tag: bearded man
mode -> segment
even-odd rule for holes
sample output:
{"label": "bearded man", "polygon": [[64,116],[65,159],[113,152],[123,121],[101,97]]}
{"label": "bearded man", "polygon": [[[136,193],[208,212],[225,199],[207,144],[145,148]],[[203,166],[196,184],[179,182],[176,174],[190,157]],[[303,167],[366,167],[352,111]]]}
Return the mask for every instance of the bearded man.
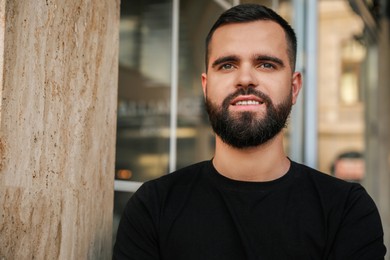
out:
{"label": "bearded man", "polygon": [[197,163],[155,180],[147,182],[131,197],[119,225],[113,259],[141,259],[198,260],[219,259],[223,260],[294,259],[384,259],[386,249],[383,243],[383,232],[379,213],[373,201],[361,185],[340,180],[290,160],[283,150],[283,129],[302,86],[302,75],[295,71],[296,47],[296,36],[289,24],[272,10],[260,5],[245,4],[233,7],[222,14],[211,29],[206,40],[206,72],[202,74],[202,86],[208,114],[216,138],[215,155],[211,160]]}

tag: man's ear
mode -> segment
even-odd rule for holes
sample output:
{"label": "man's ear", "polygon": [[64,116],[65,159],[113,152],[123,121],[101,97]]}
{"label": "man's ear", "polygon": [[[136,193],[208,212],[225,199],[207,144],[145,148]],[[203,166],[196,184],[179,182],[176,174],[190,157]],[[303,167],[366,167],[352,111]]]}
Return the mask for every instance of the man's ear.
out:
{"label": "man's ear", "polygon": [[298,96],[299,93],[302,87],[302,74],[299,72],[294,72],[294,73],[292,77],[292,104],[295,104],[297,100]]}
{"label": "man's ear", "polygon": [[202,87],[204,98],[206,98],[207,94],[206,96],[207,92],[207,75],[206,73],[202,73],[201,75],[201,79]]}

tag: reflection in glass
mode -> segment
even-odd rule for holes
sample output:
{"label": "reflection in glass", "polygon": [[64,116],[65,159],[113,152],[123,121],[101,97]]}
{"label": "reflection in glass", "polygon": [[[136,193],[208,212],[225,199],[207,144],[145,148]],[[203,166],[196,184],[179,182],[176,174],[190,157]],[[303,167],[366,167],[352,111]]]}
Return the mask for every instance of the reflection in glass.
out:
{"label": "reflection in glass", "polygon": [[169,137],[168,131],[169,127],[169,116],[171,45],[171,13],[172,5],[171,1],[142,1],[129,0],[121,2],[120,37],[118,107],[117,142],[116,161],[116,179],[135,181],[144,181],[155,178],[167,173],[168,167]]}
{"label": "reflection in glass", "polygon": [[199,161],[211,159],[214,149],[214,140],[212,131],[209,125],[208,118],[204,108],[204,100],[201,83],[201,73],[205,71],[205,61],[204,57],[205,43],[205,39],[209,29],[217,18],[223,11],[222,7],[215,1],[202,1],[184,0],[180,2],[180,25],[179,48],[179,87],[178,110],[177,152],[177,168],[181,168],[188,165]]}
{"label": "reflection in glass", "polygon": [[[119,74],[117,124],[116,167],[115,180],[121,180],[143,182],[158,177],[167,173],[168,169],[169,138],[170,95],[171,33],[171,21],[172,5],[171,0],[146,0],[142,1],[130,0],[121,1],[119,60]],[[115,191],[114,198],[113,237],[113,244],[115,241],[116,233],[120,218],[126,203],[132,194],[131,192]]]}

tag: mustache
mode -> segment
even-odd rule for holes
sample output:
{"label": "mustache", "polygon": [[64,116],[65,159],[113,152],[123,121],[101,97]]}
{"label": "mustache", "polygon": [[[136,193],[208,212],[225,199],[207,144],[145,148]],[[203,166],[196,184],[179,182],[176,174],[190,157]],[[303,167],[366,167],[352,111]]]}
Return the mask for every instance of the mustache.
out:
{"label": "mustache", "polygon": [[233,93],[227,96],[224,100],[222,106],[226,108],[227,107],[228,107],[231,101],[232,100],[239,96],[244,95],[252,95],[261,98],[266,106],[272,105],[272,101],[270,97],[268,95],[261,91],[253,88],[239,88]]}

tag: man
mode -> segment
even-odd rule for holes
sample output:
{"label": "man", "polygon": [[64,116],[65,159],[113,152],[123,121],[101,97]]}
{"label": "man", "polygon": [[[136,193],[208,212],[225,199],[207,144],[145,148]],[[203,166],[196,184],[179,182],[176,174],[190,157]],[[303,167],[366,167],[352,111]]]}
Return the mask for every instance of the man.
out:
{"label": "man", "polygon": [[206,106],[211,124],[216,135],[215,155],[213,159],[190,166],[153,181],[145,183],[131,198],[126,208],[119,227],[114,253],[114,259],[181,259],[185,260],[226,259],[383,259],[386,251],[383,241],[383,232],[377,208],[365,190],[358,184],[348,183],[289,160],[283,150],[283,131],[292,106],[296,101],[303,82],[300,72],[294,72],[296,52],[296,37],[288,23],[270,9],[259,5],[246,4],[237,6],[223,13],[212,28],[206,40],[206,73],[202,74],[202,83]]}

